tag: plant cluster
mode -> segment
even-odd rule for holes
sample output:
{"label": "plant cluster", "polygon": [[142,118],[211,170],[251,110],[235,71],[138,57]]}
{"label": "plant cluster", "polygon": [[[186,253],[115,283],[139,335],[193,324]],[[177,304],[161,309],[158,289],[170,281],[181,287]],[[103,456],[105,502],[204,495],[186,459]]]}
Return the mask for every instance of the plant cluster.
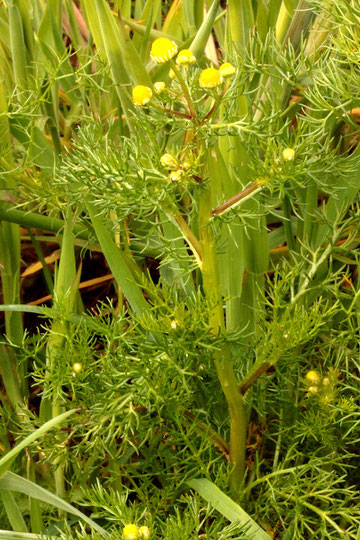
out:
{"label": "plant cluster", "polygon": [[[359,231],[359,42],[360,12],[355,0],[228,1],[178,2],[107,0],[53,1],[13,0],[0,5],[0,126],[0,258],[5,318],[1,368],[0,467],[0,538],[16,538],[233,539],[359,538],[360,506],[356,468],[359,439],[359,286],[358,263]],[[29,244],[38,259],[22,276],[42,271],[46,296],[30,305],[21,301],[21,255]],[[82,291],[110,279],[115,287],[89,310]],[[85,261],[98,261],[100,253],[107,274],[84,280]],[[22,312],[39,316],[36,331],[24,330]]]}

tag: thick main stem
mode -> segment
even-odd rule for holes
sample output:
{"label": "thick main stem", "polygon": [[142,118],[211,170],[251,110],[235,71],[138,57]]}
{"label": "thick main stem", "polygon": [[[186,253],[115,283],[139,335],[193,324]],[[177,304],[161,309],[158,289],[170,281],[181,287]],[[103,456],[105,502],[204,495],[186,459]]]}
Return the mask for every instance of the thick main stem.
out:
{"label": "thick main stem", "polygon": [[[225,344],[221,349],[216,352],[214,358],[218,377],[229,408],[230,420],[230,460],[232,467],[230,479],[231,488],[238,488],[243,480],[245,469],[246,438],[247,424],[245,408],[243,397],[239,391],[237,379],[234,371],[230,352]],[[211,214],[211,185],[206,185],[201,195],[200,200],[199,220],[200,228],[200,240],[203,256],[202,273],[205,292],[212,307],[210,318],[210,325],[214,334],[225,332],[224,314],[219,284],[215,241],[210,222]]]}

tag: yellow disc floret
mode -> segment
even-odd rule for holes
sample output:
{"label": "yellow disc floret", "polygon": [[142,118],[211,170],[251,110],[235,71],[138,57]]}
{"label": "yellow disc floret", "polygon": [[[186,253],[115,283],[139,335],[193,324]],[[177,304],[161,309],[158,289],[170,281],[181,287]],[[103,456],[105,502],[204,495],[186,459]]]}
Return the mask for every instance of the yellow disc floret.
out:
{"label": "yellow disc floret", "polygon": [[75,363],[72,365],[72,369],[73,373],[77,374],[81,372],[83,368],[83,367],[82,363]]}
{"label": "yellow disc floret", "polygon": [[234,75],[236,71],[236,68],[230,63],[224,63],[219,67],[219,71],[224,78],[230,77]]}
{"label": "yellow disc floret", "polygon": [[179,52],[179,53],[176,59],[176,63],[178,64],[185,65],[192,64],[196,62],[196,58],[190,49],[184,49]]}
{"label": "yellow disc floret", "polygon": [[[179,182],[184,175],[184,173],[182,170],[179,170],[171,172],[168,178],[171,182]],[[173,328],[176,328],[177,323],[175,322],[177,321],[173,321],[171,324],[172,329]]]}
{"label": "yellow disc floret", "polygon": [[158,38],[153,42],[150,55],[152,60],[157,63],[164,63],[168,61],[172,58],[177,54],[178,50],[176,43],[166,38]]}
{"label": "yellow disc floret", "polygon": [[161,81],[159,81],[154,83],[154,90],[156,94],[158,94],[162,93],[165,89],[166,87],[165,82]]}
{"label": "yellow disc floret", "polygon": [[314,370],[310,370],[306,375],[306,380],[310,383],[318,383],[320,380],[320,376],[318,372]]}
{"label": "yellow disc floret", "polygon": [[282,155],[284,160],[287,161],[293,161],[295,157],[295,151],[291,148],[287,148],[283,150]]}
{"label": "yellow disc floret", "polygon": [[167,154],[163,154],[160,158],[160,161],[163,167],[170,169],[177,169],[178,167],[178,163],[176,159],[172,154],[166,153]]}
{"label": "yellow disc floret", "polygon": [[144,538],[146,540],[150,539],[150,530],[147,526],[143,526],[139,528],[141,538]]}
{"label": "yellow disc floret", "polygon": [[123,529],[123,538],[126,540],[135,540],[139,538],[140,533],[138,527],[134,524],[127,524]]}
{"label": "yellow disc floret", "polygon": [[142,106],[148,103],[150,100],[152,96],[152,91],[149,87],[141,85],[136,85],[132,90],[132,96],[134,104],[138,106]]}
{"label": "yellow disc floret", "polygon": [[222,82],[222,77],[220,71],[214,68],[207,68],[202,71],[200,77],[199,81],[200,87],[205,88],[213,88],[219,86]]}

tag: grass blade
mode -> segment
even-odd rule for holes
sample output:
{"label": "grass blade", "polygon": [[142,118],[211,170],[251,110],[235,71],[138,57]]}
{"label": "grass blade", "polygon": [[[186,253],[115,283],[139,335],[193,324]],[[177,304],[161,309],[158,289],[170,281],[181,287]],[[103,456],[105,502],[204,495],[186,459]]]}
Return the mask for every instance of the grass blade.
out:
{"label": "grass blade", "polygon": [[[45,538],[44,535],[40,535],[36,534],[21,532],[16,532],[10,531],[0,530],[0,540],[42,540]],[[58,539],[58,536],[50,536],[46,535],[46,540]]]}
{"label": "grass blade", "polygon": [[150,308],[144,297],[140,288],[136,282],[127,262],[125,254],[118,249],[110,233],[103,224],[103,219],[96,214],[96,211],[89,202],[87,207],[99,242],[111,270],[120,288],[125,296],[128,300],[132,308],[139,317]]}
{"label": "grass blade", "polygon": [[253,538],[257,540],[270,540],[271,538],[240,506],[218,488],[215,484],[204,478],[197,479],[192,479],[186,482],[186,484],[196,491],[219,512],[231,522],[238,522],[243,525],[248,527],[247,531],[249,538]]}
{"label": "grass blade", "polygon": [[220,4],[220,0],[214,0],[214,1],[205,19],[199,29],[197,33],[190,46],[191,50],[198,59],[202,56],[204,50],[212,30],[218,9]]}
{"label": "grass blade", "polygon": [[0,530],[0,540],[44,540],[46,537],[46,540],[58,539],[60,537],[56,536],[45,536],[42,534],[37,534],[18,532],[8,531],[4,531]]}
{"label": "grass blade", "polygon": [[15,531],[22,532],[28,532],[26,524],[18,506],[11,492],[1,491],[0,494],[10,523],[12,527]]}
{"label": "grass blade", "polygon": [[2,458],[0,460],[0,475],[3,475],[11,465],[21,451],[39,438],[48,431],[62,422],[75,412],[75,409],[72,409],[50,420],[43,425],[32,433],[19,443],[9,452]]}
{"label": "grass blade", "polygon": [[8,471],[0,478],[0,490],[7,490],[19,492],[42,501],[74,515],[78,517],[100,533],[102,537],[107,537],[108,533],[95,522],[73,506],[63,500],[54,494],[32,482]]}

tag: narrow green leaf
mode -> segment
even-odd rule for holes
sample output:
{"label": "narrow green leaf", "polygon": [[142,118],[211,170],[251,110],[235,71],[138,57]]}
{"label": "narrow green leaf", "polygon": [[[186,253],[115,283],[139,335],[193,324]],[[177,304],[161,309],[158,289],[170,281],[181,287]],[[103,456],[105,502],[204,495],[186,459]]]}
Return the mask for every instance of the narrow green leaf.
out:
{"label": "narrow green leaf", "polygon": [[111,270],[121,290],[129,302],[132,308],[139,317],[150,308],[145,299],[139,286],[136,282],[134,277],[126,260],[126,255],[117,246],[110,233],[103,224],[102,218],[97,215],[96,211],[89,202],[87,206],[91,220],[99,242]]}
{"label": "narrow green leaf", "polygon": [[[0,204],[0,220],[21,225],[25,227],[30,227],[44,230],[49,232],[58,233],[64,226],[64,221],[58,218],[15,209],[7,205]],[[85,240],[89,240],[89,235],[80,225],[75,225],[73,230],[76,237]]]}
{"label": "narrow green leaf", "polygon": [[[326,223],[319,225],[313,235],[313,245],[315,249],[323,245],[333,233],[334,224],[338,223],[342,218],[349,207],[353,203],[360,188],[360,164],[355,171],[346,178],[338,181],[337,189],[335,193],[330,196],[324,209],[324,214],[326,218]],[[360,146],[358,145],[352,155],[352,159],[356,158],[358,159],[360,155]]]}
{"label": "narrow green leaf", "polygon": [[74,237],[72,229],[73,228],[71,207],[69,205],[66,212],[64,232],[62,239],[60,261],[55,284],[54,292],[57,300],[61,303],[66,299],[67,305],[66,307],[69,314],[72,310],[72,306],[75,298],[69,298],[68,295],[74,281],[76,272],[76,266],[74,248]]}
{"label": "narrow green leaf", "polygon": [[248,527],[247,532],[249,538],[253,538],[257,540],[271,540],[271,538],[240,506],[218,488],[215,484],[204,478],[197,479],[192,479],[186,482],[186,484],[196,491],[209,503],[227,519],[232,522],[237,522]]}
{"label": "narrow green leaf", "polygon": [[[232,42],[237,43],[242,47],[246,47],[255,23],[253,9],[251,0],[243,0],[240,2],[237,0],[229,0],[228,5],[228,15],[227,13],[230,29],[230,38]],[[227,44],[231,49],[231,42]]]}
{"label": "narrow green leaf", "polygon": [[68,53],[65,48],[62,36],[57,25],[55,17],[50,7],[49,3],[47,9],[48,13],[46,18],[49,22],[52,32],[50,36],[47,31],[44,38],[40,32],[38,39],[44,56],[57,68],[58,79],[61,86],[73,104],[78,104],[81,100],[81,94],[78,87],[73,69],[68,58],[67,59]]}
{"label": "narrow green leaf", "polygon": [[26,51],[21,14],[17,2],[13,1],[8,4],[9,18],[10,42],[12,54],[13,64],[15,83],[20,86],[24,86],[26,82],[26,67],[27,63],[26,56]]}
{"label": "narrow green leaf", "polygon": [[[29,533],[16,532],[10,531],[0,530],[0,540],[44,540],[44,535],[41,535]],[[46,535],[46,540],[58,540],[58,536],[50,536]]]}
{"label": "narrow green leaf", "polygon": [[72,409],[50,420],[43,425],[32,433],[19,443],[10,451],[4,456],[0,460],[0,476],[4,474],[11,465],[21,451],[39,438],[48,431],[62,422],[76,411]]}
{"label": "narrow green leaf", "polygon": [[269,29],[275,27],[279,12],[281,6],[282,0],[270,0],[269,4],[268,5],[268,23]]}
{"label": "narrow green leaf", "polygon": [[100,533],[103,538],[109,536],[107,532],[95,522],[73,506],[66,502],[56,495],[32,482],[8,471],[0,478],[0,490],[8,490],[22,493],[54,506],[59,509],[65,511],[78,517]]}
{"label": "narrow green leaf", "polygon": [[[111,14],[107,5],[100,4],[95,0],[81,0],[82,10],[88,20],[89,26],[97,48],[102,59],[109,64],[112,77],[116,85],[116,90],[129,125],[132,125],[130,111],[134,111],[134,106],[129,94],[129,90],[131,83],[129,75],[125,68],[122,56],[119,34],[115,23],[114,18]],[[100,20],[97,9],[98,5],[102,16]]]}
{"label": "narrow green leaf", "polygon": [[183,5],[184,15],[190,32],[192,33],[196,31],[195,12],[195,4],[193,0],[183,0]]}
{"label": "narrow green leaf", "polygon": [[[174,41],[177,45],[181,46],[184,42],[179,38],[175,37],[170,34],[154,29],[150,29],[150,40],[153,41],[159,38],[166,38]],[[140,24],[129,18],[123,17],[124,23],[129,26],[132,30],[141,35],[145,34],[147,30],[147,26]]]}
{"label": "narrow green leaf", "polygon": [[11,492],[4,491],[0,491],[0,495],[2,499],[10,524],[15,531],[22,532],[28,532],[26,524],[18,506]]}
{"label": "narrow green leaf", "polygon": [[212,5],[207,14],[207,15],[199,29],[190,46],[190,49],[198,59],[202,56],[214,24],[216,17],[217,12],[220,4],[220,0],[214,0]]}

